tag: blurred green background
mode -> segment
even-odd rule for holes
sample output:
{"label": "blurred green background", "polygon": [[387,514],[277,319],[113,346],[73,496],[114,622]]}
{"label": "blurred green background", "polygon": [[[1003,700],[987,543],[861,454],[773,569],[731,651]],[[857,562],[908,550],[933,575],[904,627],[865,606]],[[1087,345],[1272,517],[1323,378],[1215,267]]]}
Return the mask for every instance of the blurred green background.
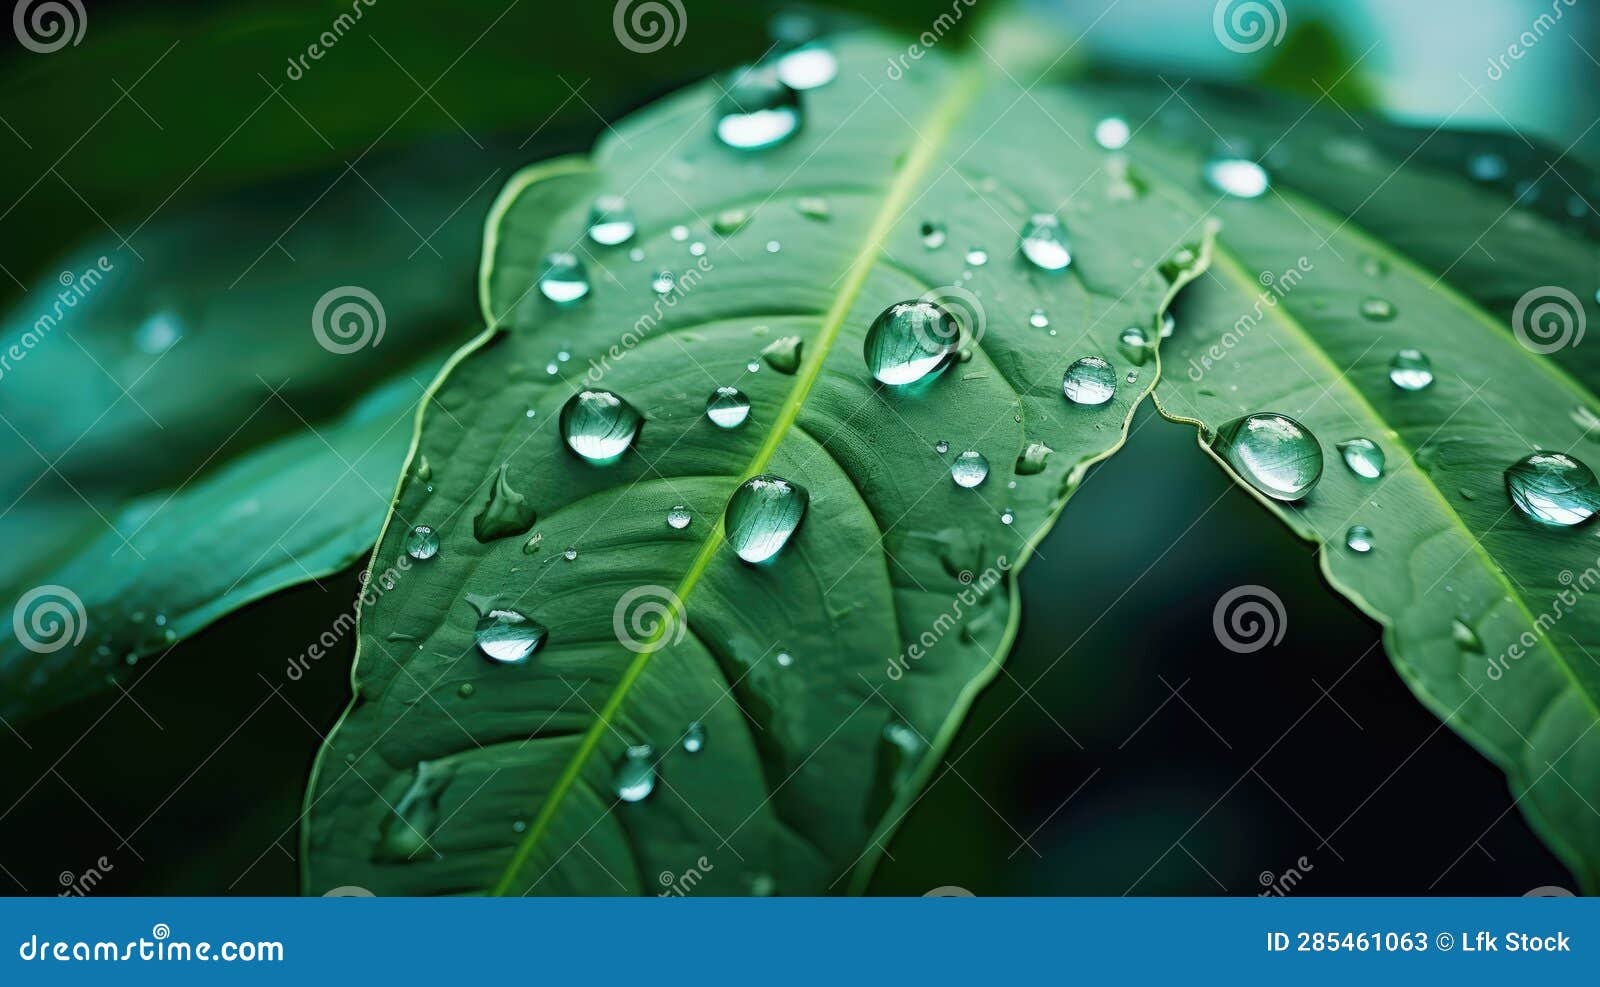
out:
{"label": "blurred green background", "polygon": [[[1514,894],[1571,881],[1513,810],[1502,776],[1414,702],[1377,644],[1377,629],[1320,583],[1312,550],[1292,539],[1197,450],[1191,430],[1143,414],[1123,451],[1093,473],[1023,578],[1023,630],[1003,676],[984,694],[928,790],[889,847],[872,890],[910,896],[953,884],[980,894],[1254,894],[1293,867],[1305,894]],[[375,1],[356,29],[294,79],[287,67],[350,3],[252,1],[93,3],[82,43],[42,56],[5,37],[0,69],[0,294],[9,308],[59,271],[62,252],[98,236],[131,265],[148,224],[239,187],[302,175],[272,202],[286,228],[320,205],[317,191],[342,173],[423,141],[453,162],[456,210],[403,219],[418,238],[472,244],[489,198],[517,164],[587,147],[609,121],[693,79],[762,54],[777,4],[689,0],[683,42],[643,57],[618,47],[609,3]],[[346,608],[357,586],[353,571],[265,600],[184,644],[137,680],[134,704],[102,695],[0,737],[0,892],[46,894],[103,857],[112,865],[97,894],[295,894],[297,819],[310,759],[347,698],[350,648],[279,690],[282,665]],[[1187,0],[1027,4],[1075,38],[1071,59],[1144,72],[1261,83],[1298,96],[1454,126],[1513,127],[1585,153],[1595,147],[1596,17],[1580,6],[1538,53],[1490,88],[1485,68],[1548,2],[1286,2],[1290,31],[1281,45],[1243,56],[1216,43],[1211,4]],[[1210,630],[1219,594],[1247,582],[1274,587],[1290,615],[1282,646],[1242,657],[1222,649]],[[914,36],[951,8],[946,0],[839,3],[832,9]],[[463,343],[476,325],[473,285],[463,274],[457,298]],[[339,194],[383,197],[383,188],[344,183]],[[418,271],[442,260],[419,250]]]}

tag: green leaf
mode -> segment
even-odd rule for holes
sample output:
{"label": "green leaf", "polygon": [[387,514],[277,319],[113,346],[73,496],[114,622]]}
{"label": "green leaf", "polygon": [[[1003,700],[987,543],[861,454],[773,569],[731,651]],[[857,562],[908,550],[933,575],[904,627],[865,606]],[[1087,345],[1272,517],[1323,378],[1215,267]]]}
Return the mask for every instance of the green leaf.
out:
{"label": "green leaf", "polygon": [[[1433,135],[1368,123],[1363,133],[1325,113],[1273,114],[1190,93],[1195,118],[1177,109],[1152,128],[1137,157],[1177,208],[1222,219],[1213,265],[1178,305],[1179,331],[1163,345],[1158,401],[1168,416],[1201,424],[1202,438],[1246,412],[1279,411],[1307,425],[1319,439],[1327,466],[1316,489],[1296,504],[1260,498],[1298,534],[1321,545],[1320,563],[1331,584],[1384,626],[1384,646],[1409,686],[1426,705],[1506,772],[1519,809],[1587,890],[1600,888],[1600,730],[1600,609],[1584,597],[1600,578],[1600,554],[1586,529],[1541,526],[1511,505],[1504,470],[1537,447],[1600,463],[1585,413],[1596,408],[1600,365],[1570,327],[1565,340],[1513,325],[1516,302],[1528,293],[1550,299],[1552,286],[1571,292],[1573,325],[1596,320],[1592,280],[1595,245],[1584,217],[1556,219],[1513,203],[1467,176],[1467,147],[1506,154],[1504,141],[1449,134],[1430,152]],[[1202,158],[1170,136],[1193,132],[1201,119],[1225,139],[1266,153],[1275,191],[1256,201],[1220,198],[1200,181]],[[1373,439],[1386,455],[1387,473],[1374,483],[1346,468],[1336,444],[1357,436]],[[1401,390],[1388,376],[1391,357],[1408,346],[1429,356],[1436,380],[1424,390]],[[1358,523],[1372,530],[1373,548],[1364,554],[1346,547],[1347,530]],[[1442,848],[1441,877],[1455,864],[1457,848]],[[1131,104],[1154,106],[1155,94],[1122,93]],[[1521,175],[1557,183],[1543,164]]]}
{"label": "green leaf", "polygon": [[[490,330],[441,379],[415,449],[434,464],[432,492],[406,481],[372,563],[393,581],[362,608],[353,703],[320,756],[307,799],[306,891],[353,883],[382,893],[653,894],[693,869],[698,893],[822,893],[859,887],[980,688],[999,671],[1018,622],[1014,577],[1089,466],[1117,448],[1154,372],[1120,354],[1117,340],[1130,325],[1152,333],[1175,286],[1157,264],[1185,246],[1189,265],[1169,269],[1180,284],[1203,266],[1204,227],[1100,171],[1094,108],[1057,94],[1026,93],[978,56],[954,63],[883,40],[841,42],[837,81],[804,95],[804,125],[789,143],[760,153],[735,152],[712,139],[718,84],[701,85],[629,117],[588,160],[560,159],[514,179],[490,219],[481,295]],[[876,385],[862,358],[866,329],[889,305],[931,293],[971,307],[978,338],[937,378],[906,389]],[[809,510],[792,540],[768,565],[745,565],[725,543],[721,514],[741,480],[774,472],[810,491]],[[591,466],[565,449],[557,421],[570,396],[593,385],[618,393],[645,416],[634,446],[609,466]],[[547,642],[524,664],[493,664],[474,648],[475,627],[493,610],[512,611],[549,629]],[[1020,257],[1018,235],[1032,213],[1057,211],[1075,248],[1069,270],[1046,274]],[[601,192],[625,194],[639,214],[636,242],[606,249],[583,239],[589,203]],[[1067,404],[1061,389],[1066,366],[1094,354],[1117,368],[1117,395],[1099,408]],[[594,290],[571,306],[551,304],[535,285],[547,253],[578,250]],[[473,524],[506,487],[525,497],[538,517],[529,534],[480,541]],[[723,431],[705,419],[706,395],[727,384],[747,392],[754,408],[743,427]],[[988,458],[987,482],[966,490],[950,479],[953,457],[971,449]],[[404,542],[412,524],[439,532],[437,556],[404,566]],[[655,767],[654,792],[630,803],[617,793],[646,779]],[[923,224],[944,224],[947,243],[925,246]],[[678,287],[658,297],[650,283],[665,268]],[[700,751],[681,746],[695,722],[705,730]],[[666,522],[679,504],[693,515],[687,528]]]}
{"label": "green leaf", "polygon": [[[459,299],[471,287],[476,224],[490,192],[472,193],[483,158],[465,164],[427,148],[366,163],[371,188],[338,172],[258,188],[163,218],[141,231],[137,256],[113,242],[94,243],[63,261],[64,275],[38,287],[0,328],[0,531],[8,552],[0,568],[0,593],[31,632],[0,638],[0,715],[13,722],[144,672],[130,667],[262,595],[345,568],[371,547],[392,499],[396,475],[409,447],[416,402],[474,315]],[[369,317],[348,335],[324,331],[335,352],[318,341],[313,318],[324,297],[324,327],[340,302],[356,301]],[[62,603],[71,627],[48,621],[51,601]],[[431,247],[420,246],[412,222],[434,231]],[[393,214],[384,198],[406,202],[408,219]]]}

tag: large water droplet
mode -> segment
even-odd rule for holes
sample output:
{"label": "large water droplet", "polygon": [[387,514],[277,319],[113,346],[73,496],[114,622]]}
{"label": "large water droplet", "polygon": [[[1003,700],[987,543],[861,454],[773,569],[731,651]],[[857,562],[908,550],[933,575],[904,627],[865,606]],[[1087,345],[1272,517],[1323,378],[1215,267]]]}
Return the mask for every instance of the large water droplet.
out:
{"label": "large water droplet", "polygon": [[724,522],[727,539],[741,559],[752,564],[764,562],[778,555],[801,524],[808,506],[809,496],[805,488],[775,475],[763,474],[747,480],[736,489],[726,508]]}
{"label": "large water droplet", "polygon": [[1106,360],[1096,356],[1090,356],[1079,359],[1069,366],[1063,377],[1063,392],[1068,400],[1078,405],[1095,406],[1104,404],[1112,399],[1116,390],[1116,372]]}
{"label": "large water droplet", "polygon": [[410,557],[417,560],[427,560],[433,558],[438,552],[440,543],[437,533],[429,526],[418,525],[413,528],[405,540],[405,550]]}
{"label": "large water droplet", "polygon": [[606,246],[613,246],[626,242],[634,236],[637,227],[633,211],[622,197],[617,195],[603,195],[598,197],[592,205],[589,223],[588,234],[595,243]]}
{"label": "large water droplet", "polygon": [[548,630],[541,624],[515,611],[507,609],[491,609],[478,620],[475,632],[475,643],[481,653],[491,660],[503,664],[520,664],[525,662],[544,644]]}
{"label": "large water droplet", "polygon": [[1270,186],[1270,180],[1265,170],[1256,162],[1240,158],[1225,157],[1213,159],[1204,166],[1204,179],[1217,191],[1236,198],[1253,199],[1263,196]]}
{"label": "large water droplet", "polygon": [[706,407],[707,417],[716,425],[725,429],[737,428],[747,420],[751,409],[751,403],[748,397],[737,388],[730,386],[719,387],[709,396]]}
{"label": "large water droplet", "polygon": [[1566,454],[1541,450],[1523,458],[1504,471],[1505,483],[1513,503],[1528,517],[1544,524],[1564,527],[1577,525],[1589,520],[1600,510],[1600,487],[1593,472],[1582,462]]}
{"label": "large water droplet", "polygon": [[1319,443],[1310,431],[1294,419],[1275,413],[1257,413],[1238,419],[1222,427],[1212,443],[1213,449],[1243,478],[1261,493],[1278,500],[1295,501],[1307,495],[1320,479],[1323,467],[1323,454]]}
{"label": "large water droplet", "polygon": [[796,91],[780,79],[772,68],[754,67],[738,72],[719,100],[715,130],[717,138],[728,147],[744,150],[758,150],[778,145],[794,135],[801,125],[800,97]]}
{"label": "large water droplet", "polygon": [[1151,340],[1145,330],[1138,326],[1130,326],[1122,331],[1119,338],[1119,349],[1124,356],[1132,362],[1141,366],[1146,363],[1152,352]]}
{"label": "large water droplet", "polygon": [[706,738],[706,729],[703,723],[697,720],[688,724],[681,742],[682,748],[686,753],[694,754],[703,750]]}
{"label": "large water droplet", "polygon": [[580,457],[593,464],[606,464],[620,457],[632,443],[642,424],[642,416],[628,402],[612,392],[601,390],[585,390],[579,392],[567,401],[560,414],[560,428],[567,445]]}
{"label": "large water droplet", "polygon": [[1355,474],[1361,478],[1371,480],[1380,478],[1384,473],[1386,458],[1382,449],[1372,440],[1362,437],[1356,437],[1337,444],[1346,466]]}
{"label": "large water droplet", "polygon": [[831,50],[817,43],[804,45],[785,54],[777,62],[777,72],[780,80],[794,90],[803,91],[818,88],[832,81],[838,73],[838,60]]}
{"label": "large water droplet", "polygon": [[1408,391],[1420,391],[1430,386],[1435,380],[1430,359],[1418,349],[1406,348],[1396,353],[1389,366],[1389,377],[1395,386]]}
{"label": "large water droplet", "polygon": [[902,385],[917,381],[942,368],[957,348],[960,340],[960,327],[954,315],[942,305],[930,300],[911,300],[890,305],[873,322],[865,337],[864,356],[868,369],[879,382],[892,385]]}
{"label": "large water droplet", "polygon": [[647,744],[629,746],[617,764],[614,775],[614,786],[618,798],[625,802],[634,803],[641,801],[652,793],[656,782],[656,770],[653,758],[653,748]]}
{"label": "large water droplet", "polygon": [[1124,117],[1112,116],[1100,120],[1096,125],[1094,131],[1094,139],[1099,146],[1107,150],[1120,150],[1127,145],[1131,137],[1131,129]]}
{"label": "large water droplet", "polygon": [[1025,257],[1038,268],[1047,271],[1061,271],[1071,263],[1071,250],[1062,223],[1055,215],[1047,213],[1035,213],[1028,221],[1021,232],[1020,247]]}
{"label": "large water droplet", "polygon": [[575,302],[589,293],[590,286],[583,263],[576,255],[568,252],[555,252],[544,257],[544,267],[538,283],[541,293],[553,302],[564,304]]}
{"label": "large water droplet", "polygon": [[967,451],[958,455],[951,466],[951,477],[957,485],[966,488],[974,488],[984,482],[990,472],[987,458],[977,451]]}
{"label": "large water droplet", "polygon": [[1373,547],[1373,535],[1371,529],[1363,525],[1353,525],[1348,530],[1346,536],[1346,545],[1350,550],[1363,554],[1370,552]]}
{"label": "large water droplet", "polygon": [[670,509],[667,515],[667,524],[674,529],[681,530],[688,527],[692,521],[692,515],[689,509],[683,505],[677,505]]}

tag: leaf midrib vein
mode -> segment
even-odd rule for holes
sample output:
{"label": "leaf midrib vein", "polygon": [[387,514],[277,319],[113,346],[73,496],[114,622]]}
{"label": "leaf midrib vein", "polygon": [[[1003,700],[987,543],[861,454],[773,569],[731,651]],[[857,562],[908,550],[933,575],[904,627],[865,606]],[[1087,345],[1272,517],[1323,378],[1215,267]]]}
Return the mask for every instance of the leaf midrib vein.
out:
{"label": "leaf midrib vein", "polygon": [[[958,74],[929,115],[926,127],[914,132],[914,146],[887,189],[862,246],[851,263],[821,325],[821,329],[769,433],[740,479],[746,479],[765,470],[795,421],[850,310],[880,258],[887,237],[911,201],[911,195],[928,171],[977,91],[981,77],[970,62],[965,70]],[[629,665],[578,748],[562,772],[490,894],[506,895],[553,821],[556,811],[596,749],[634,683],[640,678],[670,629],[664,621],[655,635]],[[675,591],[680,600],[686,600],[707,569],[724,541],[721,524],[714,524]]]}

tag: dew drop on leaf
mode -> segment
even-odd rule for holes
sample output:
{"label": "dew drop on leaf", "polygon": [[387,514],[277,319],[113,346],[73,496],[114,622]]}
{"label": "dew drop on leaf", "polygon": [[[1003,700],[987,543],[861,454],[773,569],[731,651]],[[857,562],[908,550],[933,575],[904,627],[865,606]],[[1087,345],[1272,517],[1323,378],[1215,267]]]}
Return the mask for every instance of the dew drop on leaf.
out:
{"label": "dew drop on leaf", "polygon": [[958,455],[951,466],[951,477],[958,486],[965,488],[975,488],[987,479],[989,472],[989,462],[980,452],[968,450]]}
{"label": "dew drop on leaf", "polygon": [[1020,235],[1020,248],[1023,254],[1033,265],[1041,270],[1053,272],[1065,269],[1071,263],[1071,252],[1066,233],[1059,218],[1049,213],[1036,213],[1029,218]]}
{"label": "dew drop on leaf", "polygon": [[745,481],[735,490],[725,510],[724,527],[728,541],[740,558],[749,563],[761,563],[773,558],[782,550],[799,527],[808,508],[809,496],[805,488],[773,474],[762,474]]}
{"label": "dew drop on leaf", "polygon": [[1375,480],[1383,475],[1387,459],[1382,449],[1373,441],[1363,436],[1340,442],[1337,446],[1347,467],[1357,476],[1367,480]]}
{"label": "dew drop on leaf", "polygon": [[750,67],[737,72],[719,100],[716,111],[715,133],[719,141],[729,147],[748,151],[769,148],[787,141],[799,130],[802,120],[799,94],[782,80],[774,69],[767,67]]}
{"label": "dew drop on leaf", "polygon": [[440,543],[437,533],[430,526],[418,525],[413,528],[406,538],[405,545],[406,552],[411,558],[421,561],[431,559],[438,553]]}
{"label": "dew drop on leaf", "polygon": [[649,744],[630,745],[615,767],[613,782],[617,797],[625,802],[636,803],[646,798],[653,792],[656,781],[656,769],[653,760],[653,749]]}
{"label": "dew drop on leaf", "polygon": [[1390,362],[1388,373],[1391,381],[1395,386],[1407,391],[1420,391],[1432,385],[1435,379],[1430,359],[1418,349],[1406,348],[1397,352]]}
{"label": "dew drop on leaf", "polygon": [[1212,159],[1205,164],[1203,173],[1208,184],[1218,192],[1235,198],[1254,199],[1263,195],[1270,188],[1270,180],[1265,170],[1257,162],[1235,157],[1221,157]]}
{"label": "dew drop on leaf", "polygon": [[1116,372],[1106,360],[1095,355],[1076,360],[1065,372],[1062,386],[1064,395],[1072,403],[1085,406],[1099,406],[1111,400],[1116,390]]}
{"label": "dew drop on leaf", "polygon": [[1305,497],[1319,481],[1323,468],[1323,454],[1319,443],[1309,429],[1293,419],[1277,413],[1257,413],[1240,418],[1222,427],[1212,442],[1212,448],[1237,474],[1266,496],[1283,501],[1294,501]]}
{"label": "dew drop on leaf", "polygon": [[600,195],[592,205],[589,219],[588,234],[592,241],[603,246],[615,246],[626,242],[634,236],[637,227],[633,211],[621,195]]}
{"label": "dew drop on leaf", "polygon": [[1363,554],[1370,552],[1374,545],[1372,531],[1366,525],[1352,525],[1346,533],[1346,545],[1352,551]]}
{"label": "dew drop on leaf", "polygon": [[1600,509],[1600,486],[1589,467],[1575,458],[1563,453],[1540,450],[1520,460],[1505,470],[1504,477],[1509,496],[1519,510],[1534,521],[1557,527],[1575,526],[1591,519]]}
{"label": "dew drop on leaf", "polygon": [[475,632],[475,644],[486,658],[501,664],[523,664],[544,644],[548,630],[541,624],[516,611],[508,609],[491,609],[479,619]]}
{"label": "dew drop on leaf", "polygon": [[586,390],[578,392],[566,402],[560,415],[560,428],[564,439],[571,450],[586,461],[595,464],[606,464],[614,461],[628,449],[641,428],[642,416],[628,402],[612,392],[601,390]]}
{"label": "dew drop on leaf", "polygon": [[960,340],[960,327],[954,315],[942,305],[930,300],[911,300],[890,305],[873,322],[866,335],[864,346],[864,356],[868,369],[879,382],[891,385],[904,385],[920,380],[944,366],[957,348]]}
{"label": "dew drop on leaf", "polygon": [[681,530],[688,527],[692,521],[692,514],[685,505],[677,505],[670,509],[667,515],[667,522],[670,527],[676,530]]}
{"label": "dew drop on leaf", "polygon": [[555,252],[546,256],[538,284],[541,292],[548,299],[559,304],[574,303],[589,293],[590,286],[584,265],[576,255],[568,252]]}
{"label": "dew drop on leaf", "polygon": [[751,408],[751,403],[748,397],[736,387],[723,386],[715,389],[708,398],[706,406],[706,414],[712,423],[723,429],[732,429],[741,426],[748,419]]}

